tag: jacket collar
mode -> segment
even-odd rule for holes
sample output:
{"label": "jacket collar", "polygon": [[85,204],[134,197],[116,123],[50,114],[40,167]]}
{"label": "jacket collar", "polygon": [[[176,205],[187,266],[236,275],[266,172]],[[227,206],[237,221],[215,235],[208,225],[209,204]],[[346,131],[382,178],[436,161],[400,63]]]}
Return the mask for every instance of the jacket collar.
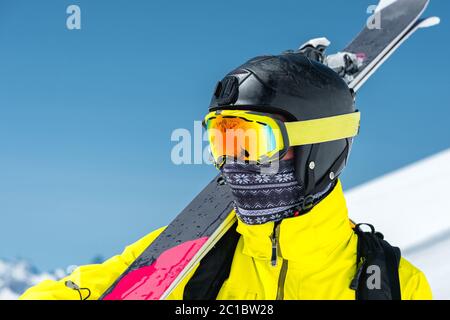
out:
{"label": "jacket collar", "polygon": [[[333,190],[307,214],[292,218],[282,220],[279,226],[279,254],[285,259],[300,262],[304,264],[321,264],[326,262],[330,258],[330,254],[338,247],[349,242],[353,234],[344,196],[340,180],[338,180]],[[237,230],[243,237],[243,254],[259,259],[270,260],[272,243],[270,238],[274,230],[274,223],[271,222],[260,225],[247,225],[238,219],[238,225]]]}

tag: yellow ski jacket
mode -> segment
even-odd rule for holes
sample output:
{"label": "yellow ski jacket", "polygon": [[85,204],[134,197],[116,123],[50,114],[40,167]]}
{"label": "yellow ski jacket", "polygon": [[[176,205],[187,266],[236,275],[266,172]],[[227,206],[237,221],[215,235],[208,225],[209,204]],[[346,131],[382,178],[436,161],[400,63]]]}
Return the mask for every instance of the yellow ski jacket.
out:
{"label": "yellow ski jacket", "polygon": [[[355,291],[348,287],[356,272],[357,236],[352,229],[352,224],[348,217],[346,204],[340,180],[333,191],[305,215],[283,220],[277,227],[278,247],[278,258],[275,266],[271,264],[272,248],[271,236],[274,229],[274,222],[261,225],[245,225],[239,221],[237,230],[241,235],[235,251],[229,277],[223,284],[216,299],[342,299],[351,300],[355,299]],[[70,280],[82,288],[88,288],[91,292],[89,299],[98,299],[143,251],[165,228],[160,228],[127,247],[122,254],[113,257],[101,264],[88,265],[79,267],[69,276],[58,281],[47,280],[29,289],[22,295],[20,299],[80,299],[78,292],[65,286],[65,281]],[[399,272],[402,300],[423,300],[432,298],[431,290],[424,274],[410,263],[402,258],[399,267]],[[170,294],[169,299],[182,299],[184,287],[196,269],[194,269],[176,289]],[[87,290],[82,290],[83,298],[87,297]]]}

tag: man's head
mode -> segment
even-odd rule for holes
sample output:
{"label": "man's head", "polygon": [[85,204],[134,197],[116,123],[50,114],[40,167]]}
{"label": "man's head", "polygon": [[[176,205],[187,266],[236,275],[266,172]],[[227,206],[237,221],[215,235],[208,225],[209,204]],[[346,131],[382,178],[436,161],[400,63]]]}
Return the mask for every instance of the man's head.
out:
{"label": "man's head", "polygon": [[259,57],[252,59],[231,72],[217,84],[209,109],[209,113],[205,118],[205,125],[208,132],[212,154],[216,165],[222,172],[235,197],[236,214],[247,224],[260,224],[272,221],[277,221],[307,212],[332,190],[347,161],[353,139],[359,129],[359,112],[355,111],[353,94],[341,77],[323,64],[313,61],[299,53],[289,53],[281,55]]}
{"label": "man's head", "polygon": [[[231,72],[222,80],[218,83],[209,107],[209,111],[226,110],[246,110],[281,116],[287,122],[311,120],[355,113],[354,98],[352,92],[342,78],[331,69],[320,63],[310,60],[298,52],[272,56],[263,56],[252,59]],[[332,180],[337,178],[345,166],[352,142],[352,137],[326,142],[296,146],[291,149],[294,154],[297,180],[306,186],[309,193],[316,191]]]}

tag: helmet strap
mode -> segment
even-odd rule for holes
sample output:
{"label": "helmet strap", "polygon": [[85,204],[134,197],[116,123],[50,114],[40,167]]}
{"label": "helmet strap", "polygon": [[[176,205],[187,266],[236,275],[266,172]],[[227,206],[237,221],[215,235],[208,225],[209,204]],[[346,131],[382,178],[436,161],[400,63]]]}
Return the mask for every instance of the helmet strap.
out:
{"label": "helmet strap", "polygon": [[316,184],[315,170],[309,168],[309,163],[312,161],[316,161],[317,156],[320,146],[320,144],[312,144],[311,147],[310,152],[305,165],[306,175],[305,193],[307,195],[313,194]]}
{"label": "helmet strap", "polygon": [[[314,187],[316,190],[320,190],[325,187],[331,182],[336,181],[337,181],[338,177],[342,170],[345,166],[345,162],[348,156],[350,147],[350,144],[348,139],[346,139],[346,145],[343,151],[335,161],[328,171],[325,174],[320,181],[316,183],[314,180]],[[330,180],[330,173],[333,172],[334,178]],[[311,170],[309,171],[313,171],[315,170]]]}

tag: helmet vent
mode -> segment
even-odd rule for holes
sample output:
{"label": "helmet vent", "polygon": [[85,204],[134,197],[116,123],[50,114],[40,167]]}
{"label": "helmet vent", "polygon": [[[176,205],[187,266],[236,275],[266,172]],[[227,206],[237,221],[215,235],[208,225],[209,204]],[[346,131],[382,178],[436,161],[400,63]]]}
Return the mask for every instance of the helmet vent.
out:
{"label": "helmet vent", "polygon": [[238,88],[239,82],[237,77],[233,76],[226,76],[223,80],[219,81],[216,87],[214,94],[216,101],[218,105],[226,105],[233,104],[237,101],[238,95]]}

